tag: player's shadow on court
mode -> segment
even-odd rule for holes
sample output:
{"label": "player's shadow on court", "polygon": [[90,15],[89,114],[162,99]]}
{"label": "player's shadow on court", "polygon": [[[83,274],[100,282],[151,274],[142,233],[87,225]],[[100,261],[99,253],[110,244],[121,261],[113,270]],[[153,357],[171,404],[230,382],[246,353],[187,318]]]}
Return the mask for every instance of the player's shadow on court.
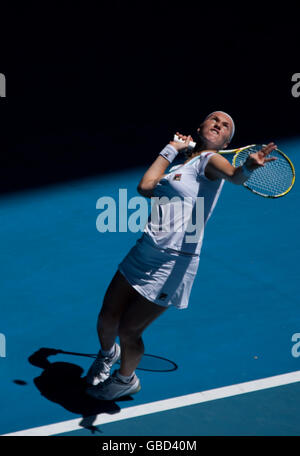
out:
{"label": "player's shadow on court", "polygon": [[[94,433],[97,432],[101,433],[100,429],[93,425],[96,418],[100,413],[114,414],[120,412],[120,407],[113,401],[103,401],[95,399],[86,394],[86,378],[82,377],[83,369],[78,365],[66,362],[55,362],[51,363],[48,359],[49,356],[63,354],[95,358],[96,355],[83,354],[48,348],[41,348],[30,356],[28,359],[31,364],[43,369],[43,373],[34,379],[34,383],[42,395],[49,400],[59,404],[67,410],[76,414],[82,415],[83,419],[79,424]],[[157,356],[145,354],[137,370],[164,372],[172,371],[177,369],[177,365],[173,362]],[[131,396],[126,396],[117,400],[119,401],[133,400]]]}
{"label": "player's shadow on court", "polygon": [[34,379],[34,383],[42,395],[49,400],[59,404],[67,410],[73,413],[81,415],[83,419],[80,423],[81,426],[95,432],[101,433],[100,429],[92,425],[98,415],[102,413],[114,414],[120,412],[120,408],[114,401],[102,401],[94,399],[85,393],[87,385],[84,376],[82,378],[83,370],[80,366],[66,362],[55,362],[51,363],[47,358],[51,355],[56,355],[64,352],[63,351],[49,348],[41,348],[28,358],[29,362],[33,365],[43,369],[42,374]]}

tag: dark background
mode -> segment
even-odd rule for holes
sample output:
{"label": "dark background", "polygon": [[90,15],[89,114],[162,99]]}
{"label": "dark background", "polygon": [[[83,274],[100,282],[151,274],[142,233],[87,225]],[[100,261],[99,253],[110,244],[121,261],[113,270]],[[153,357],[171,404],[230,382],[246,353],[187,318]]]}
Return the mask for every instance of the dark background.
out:
{"label": "dark background", "polygon": [[71,3],[53,2],[40,5],[12,5],[2,11],[0,72],[5,74],[7,83],[7,97],[0,99],[1,140],[0,165],[0,192],[5,192],[18,190],[140,165],[149,166],[176,131],[193,134],[203,116],[216,109],[224,110],[232,115],[236,123],[236,133],[231,147],[274,140],[299,134],[298,123],[300,108],[300,98],[292,98],[292,74],[300,71],[298,27],[299,9],[269,9],[263,14],[260,6],[241,4],[237,7],[212,3],[208,6],[199,2],[131,2],[111,1],[107,4],[83,2],[78,7]]}

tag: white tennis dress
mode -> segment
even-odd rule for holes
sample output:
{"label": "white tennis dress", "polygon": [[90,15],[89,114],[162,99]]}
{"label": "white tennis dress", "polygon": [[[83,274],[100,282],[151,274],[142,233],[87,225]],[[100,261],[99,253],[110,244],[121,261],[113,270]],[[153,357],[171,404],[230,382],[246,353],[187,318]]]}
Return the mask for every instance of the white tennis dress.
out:
{"label": "white tennis dress", "polygon": [[119,270],[133,287],[143,296],[152,302],[165,307],[172,305],[180,309],[187,308],[192,287],[198,268],[205,226],[213,211],[221,192],[224,183],[224,179],[211,180],[207,179],[204,173],[208,161],[216,153],[212,152],[204,152],[184,165],[173,166],[167,175],[162,178],[154,189],[154,198],[150,198],[153,206],[143,233],[141,237],[118,266]]}

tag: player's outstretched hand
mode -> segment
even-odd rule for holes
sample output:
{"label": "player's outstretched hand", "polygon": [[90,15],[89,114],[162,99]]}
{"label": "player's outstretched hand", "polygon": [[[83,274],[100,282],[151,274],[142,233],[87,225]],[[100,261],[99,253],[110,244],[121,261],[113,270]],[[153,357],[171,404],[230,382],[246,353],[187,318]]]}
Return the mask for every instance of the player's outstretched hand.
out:
{"label": "player's outstretched hand", "polygon": [[277,147],[274,142],[270,142],[270,143],[263,147],[258,152],[251,154],[248,156],[245,164],[249,170],[254,170],[260,167],[265,166],[265,164],[271,161],[273,161],[277,159],[276,157],[267,157],[273,150],[277,148]]}

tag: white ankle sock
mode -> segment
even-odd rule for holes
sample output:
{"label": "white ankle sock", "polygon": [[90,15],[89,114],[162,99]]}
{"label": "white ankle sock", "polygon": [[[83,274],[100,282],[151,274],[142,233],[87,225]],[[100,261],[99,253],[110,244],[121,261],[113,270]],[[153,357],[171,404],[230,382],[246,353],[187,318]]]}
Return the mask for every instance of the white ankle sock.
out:
{"label": "white ankle sock", "polygon": [[134,374],[134,372],[129,376],[124,376],[120,374],[119,370],[117,370],[116,374],[119,379],[123,382],[125,383],[129,383],[132,378]]}
{"label": "white ankle sock", "polygon": [[105,357],[112,357],[115,353],[115,343],[110,350],[106,351],[105,352],[102,348],[101,350],[101,354]]}

